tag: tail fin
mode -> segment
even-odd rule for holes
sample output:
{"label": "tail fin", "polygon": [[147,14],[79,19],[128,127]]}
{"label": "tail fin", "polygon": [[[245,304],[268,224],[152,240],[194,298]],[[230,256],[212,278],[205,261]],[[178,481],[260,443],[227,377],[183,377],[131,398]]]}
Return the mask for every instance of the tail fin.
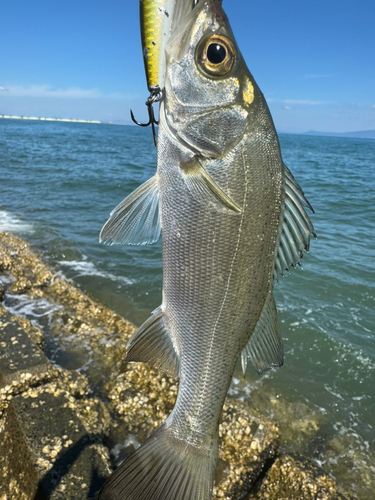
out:
{"label": "tail fin", "polygon": [[175,438],[165,422],[147,439],[145,443],[110,476],[99,493],[98,500],[207,500],[211,499],[217,457],[218,443],[217,438],[213,447],[200,448],[184,441]]}

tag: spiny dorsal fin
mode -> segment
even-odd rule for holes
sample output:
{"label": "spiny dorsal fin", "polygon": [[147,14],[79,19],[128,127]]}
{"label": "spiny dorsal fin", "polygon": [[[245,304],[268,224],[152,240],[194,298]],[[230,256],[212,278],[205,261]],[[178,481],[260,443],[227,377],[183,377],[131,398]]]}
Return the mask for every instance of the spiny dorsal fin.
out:
{"label": "spiny dorsal fin", "polygon": [[240,213],[241,209],[220,187],[201,164],[197,157],[193,157],[191,160],[180,165],[181,171],[186,184],[188,186],[189,190],[196,200],[213,206],[217,210],[235,214]]}
{"label": "spiny dorsal fin", "polygon": [[111,212],[110,217],[103,227],[100,234],[99,241],[111,244],[122,244],[137,245],[150,244],[156,242],[160,235],[161,230],[159,210],[159,193],[158,189],[157,174],[144,183],[125,199]]}
{"label": "spiny dorsal fin", "polygon": [[273,367],[278,367],[283,365],[283,345],[278,323],[276,307],[272,291],[270,291],[267,298],[257,324],[253,332],[247,345],[241,354],[241,363],[244,376],[245,375],[248,359],[250,359],[259,374]]}
{"label": "spiny dorsal fin", "polygon": [[163,371],[170,376],[179,377],[179,357],[176,351],[171,338],[166,328],[161,305],[150,316],[137,330],[130,340],[127,346],[127,354],[125,362],[137,361],[149,364]]}
{"label": "spiny dorsal fin", "polygon": [[309,250],[310,238],[310,234],[316,235],[314,228],[306,212],[304,207],[307,207],[314,212],[312,207],[304,195],[302,190],[288,168],[284,165],[286,177],[285,188],[285,202],[284,217],[281,236],[275,264],[274,277],[276,280],[278,274],[283,274],[283,271],[301,264],[302,255]]}

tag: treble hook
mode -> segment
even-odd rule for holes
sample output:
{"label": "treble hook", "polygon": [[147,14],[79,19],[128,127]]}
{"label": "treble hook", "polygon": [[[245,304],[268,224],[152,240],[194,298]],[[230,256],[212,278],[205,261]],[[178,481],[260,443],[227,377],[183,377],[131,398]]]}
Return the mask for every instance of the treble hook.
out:
{"label": "treble hook", "polygon": [[150,95],[145,103],[148,109],[149,121],[144,124],[137,121],[134,116],[132,109],[130,112],[132,121],[137,125],[143,127],[148,127],[150,124],[152,128],[154,143],[156,147],[157,145],[155,126],[159,124],[159,121],[156,121],[153,106],[153,104],[160,101],[162,96],[160,88],[157,87],[151,91]]}

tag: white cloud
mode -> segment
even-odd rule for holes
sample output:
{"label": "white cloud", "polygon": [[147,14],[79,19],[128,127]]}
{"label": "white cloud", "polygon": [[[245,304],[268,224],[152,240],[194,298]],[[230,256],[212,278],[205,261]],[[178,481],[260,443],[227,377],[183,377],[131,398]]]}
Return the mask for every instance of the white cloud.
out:
{"label": "white cloud", "polygon": [[290,106],[294,106],[298,105],[303,106],[313,106],[324,105],[333,104],[335,103],[324,101],[316,101],[305,99],[306,100],[290,99],[279,99],[269,98],[267,97],[266,99],[268,103],[272,102],[273,103],[278,103],[283,105],[284,109],[290,109]]}
{"label": "white cloud", "polygon": [[105,94],[96,88],[92,89],[84,89],[77,87],[58,88],[56,89],[49,85],[29,86],[13,85],[6,88],[0,86],[0,90],[7,90],[7,96],[22,97],[41,97],[69,99],[94,99],[103,98],[124,99],[129,97],[120,93],[109,94]]}
{"label": "white cloud", "polygon": [[304,76],[304,79],[315,79],[326,78],[330,78],[333,76],[330,74],[309,74]]}
{"label": "white cloud", "polygon": [[319,105],[328,104],[327,102],[323,101],[302,100],[296,100],[289,99],[282,101],[287,105],[301,105],[314,106]]}

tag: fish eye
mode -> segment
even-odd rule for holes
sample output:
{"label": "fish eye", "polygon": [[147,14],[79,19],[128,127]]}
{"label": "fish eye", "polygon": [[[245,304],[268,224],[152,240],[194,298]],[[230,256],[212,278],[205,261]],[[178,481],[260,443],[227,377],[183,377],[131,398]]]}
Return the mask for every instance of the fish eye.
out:
{"label": "fish eye", "polygon": [[207,59],[210,63],[214,65],[221,64],[225,59],[227,55],[227,53],[226,48],[222,45],[218,43],[210,43],[210,44],[207,48]]}
{"label": "fish eye", "polygon": [[198,46],[196,52],[196,61],[200,69],[205,73],[212,76],[223,76],[230,72],[236,59],[235,54],[235,50],[232,43],[226,38],[220,35],[213,35],[208,38],[202,40]]}

